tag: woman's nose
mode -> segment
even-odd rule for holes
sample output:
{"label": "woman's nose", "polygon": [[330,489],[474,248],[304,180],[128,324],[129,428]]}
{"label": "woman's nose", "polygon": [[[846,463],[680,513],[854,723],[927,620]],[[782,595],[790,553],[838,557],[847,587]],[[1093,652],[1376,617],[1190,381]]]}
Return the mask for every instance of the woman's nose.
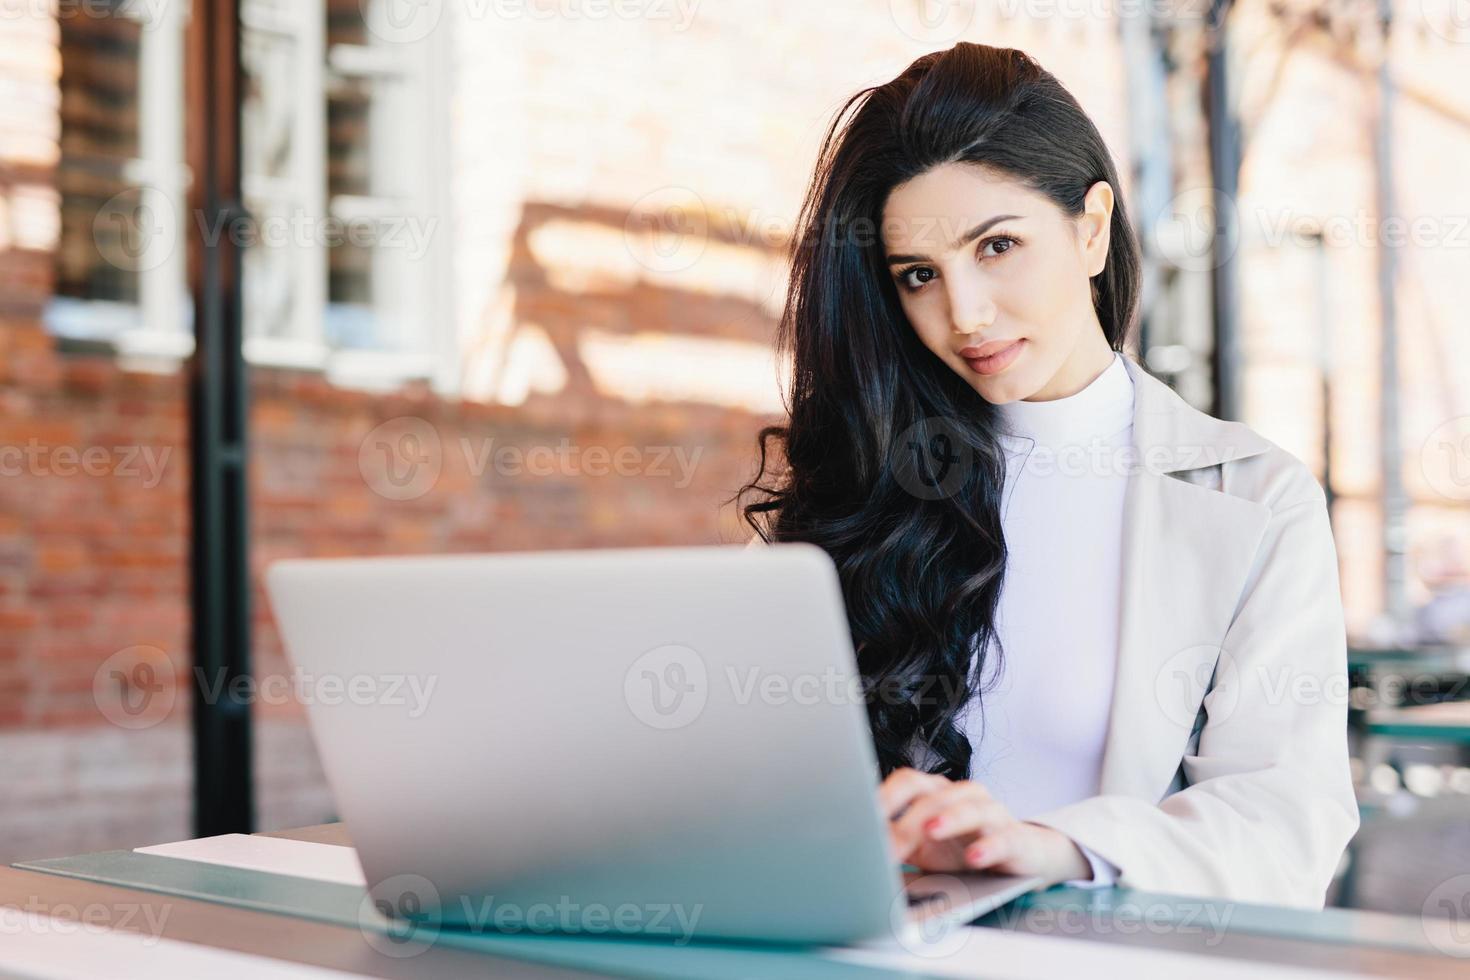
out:
{"label": "woman's nose", "polygon": [[953,329],[958,334],[971,334],[983,330],[993,322],[995,317],[995,303],[980,283],[951,280],[949,288],[950,315]]}

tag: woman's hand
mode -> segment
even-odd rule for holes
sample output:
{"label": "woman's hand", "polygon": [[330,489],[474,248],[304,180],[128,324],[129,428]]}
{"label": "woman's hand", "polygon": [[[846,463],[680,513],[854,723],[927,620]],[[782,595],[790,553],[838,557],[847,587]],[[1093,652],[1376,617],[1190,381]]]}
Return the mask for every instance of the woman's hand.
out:
{"label": "woman's hand", "polygon": [[1041,876],[1048,886],[1062,881],[1092,878],[1091,866],[1077,845],[1067,836],[1051,828],[1018,820],[979,783],[971,781],[952,781],[943,776],[906,768],[893,771],[882,783],[878,794],[889,819],[890,837],[899,860],[927,871],[990,870],[998,873]]}

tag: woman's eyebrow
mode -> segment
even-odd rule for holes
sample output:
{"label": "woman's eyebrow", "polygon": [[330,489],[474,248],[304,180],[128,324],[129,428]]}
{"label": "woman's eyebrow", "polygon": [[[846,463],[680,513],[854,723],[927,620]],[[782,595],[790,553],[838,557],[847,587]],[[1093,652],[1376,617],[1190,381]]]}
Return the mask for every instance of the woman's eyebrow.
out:
{"label": "woman's eyebrow", "polygon": [[[974,240],[994,225],[1005,220],[1020,220],[1022,216],[1011,214],[992,216],[981,222],[962,235],[949,246],[950,250],[957,249]],[[895,254],[888,256],[886,262],[890,265],[913,261],[923,261],[927,256],[911,254]]]}

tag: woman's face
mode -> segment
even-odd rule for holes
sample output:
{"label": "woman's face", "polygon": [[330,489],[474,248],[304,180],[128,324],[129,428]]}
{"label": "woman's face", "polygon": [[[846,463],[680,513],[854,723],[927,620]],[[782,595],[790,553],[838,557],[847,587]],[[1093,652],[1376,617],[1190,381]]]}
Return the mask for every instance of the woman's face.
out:
{"label": "woman's face", "polygon": [[1049,198],[993,171],[971,164],[946,163],[900,185],[890,193],[883,212],[883,248],[906,316],[926,347],[995,404],[1021,399],[1048,400],[1075,393],[1103,371],[1113,357],[1093,306],[1089,280],[1105,267],[1114,194],[1102,180],[1088,189],[1084,214],[1074,219],[1064,214]]}

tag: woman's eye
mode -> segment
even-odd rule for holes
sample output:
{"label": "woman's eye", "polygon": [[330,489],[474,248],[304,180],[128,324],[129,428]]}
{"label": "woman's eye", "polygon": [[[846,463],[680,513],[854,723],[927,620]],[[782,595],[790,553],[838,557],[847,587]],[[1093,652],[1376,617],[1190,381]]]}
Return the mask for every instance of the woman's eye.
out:
{"label": "woman's eye", "polygon": [[932,280],[935,270],[925,267],[918,267],[904,271],[899,278],[905,287],[911,290],[917,290],[924,284]]}
{"label": "woman's eye", "polygon": [[1017,242],[1013,239],[1006,236],[998,236],[988,239],[982,246],[982,255],[986,248],[992,246],[997,246],[1004,244],[1005,248],[1000,248],[994,254],[1002,254],[1009,251]]}
{"label": "woman's eye", "polygon": [[[985,240],[980,246],[981,258],[996,258],[1010,251],[1020,241],[1009,236],[999,235]],[[927,267],[914,267],[899,274],[900,283],[910,291],[918,291],[937,274],[934,269]],[[993,246],[994,250],[987,253]]]}

